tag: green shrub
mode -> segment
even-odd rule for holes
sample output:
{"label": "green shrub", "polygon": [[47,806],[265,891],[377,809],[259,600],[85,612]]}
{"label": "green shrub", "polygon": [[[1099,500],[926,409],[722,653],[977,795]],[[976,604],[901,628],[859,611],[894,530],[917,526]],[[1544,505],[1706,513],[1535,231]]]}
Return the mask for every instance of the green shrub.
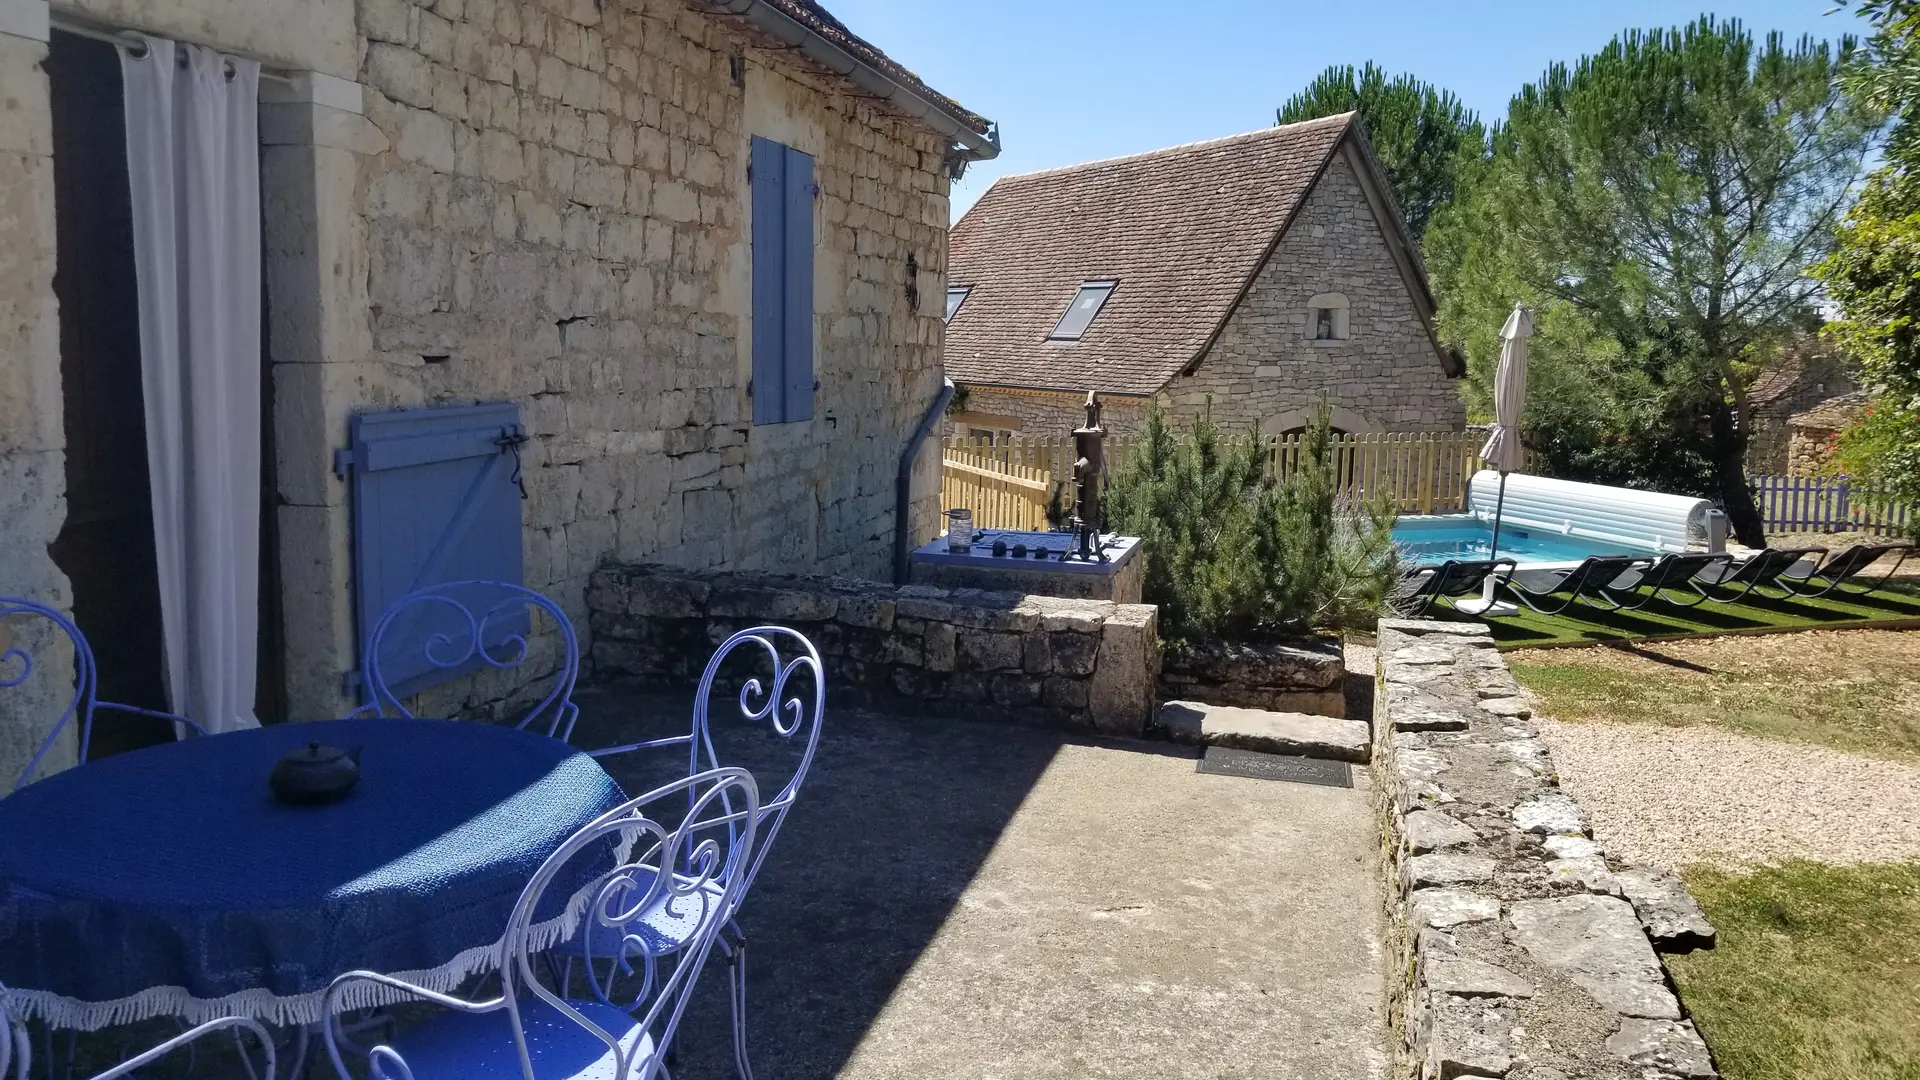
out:
{"label": "green shrub", "polygon": [[1148,410],[1144,432],[1114,477],[1107,495],[1107,528],[1144,539],[1143,599],[1160,607],[1160,632],[1171,641],[1253,640],[1323,629],[1359,628],[1372,622],[1382,611],[1399,568],[1390,535],[1395,512],[1384,498],[1366,506],[1343,505],[1334,473],[1328,409],[1323,403],[1307,434],[1300,468],[1276,482],[1258,431],[1230,436],[1203,415],[1188,433],[1174,434],[1157,408]]}

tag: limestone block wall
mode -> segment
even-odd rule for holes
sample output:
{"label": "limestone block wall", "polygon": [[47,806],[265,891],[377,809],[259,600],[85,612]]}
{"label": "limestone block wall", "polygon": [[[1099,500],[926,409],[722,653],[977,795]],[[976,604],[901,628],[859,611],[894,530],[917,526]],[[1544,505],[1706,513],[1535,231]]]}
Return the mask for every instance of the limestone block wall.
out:
{"label": "limestone block wall", "polygon": [[1581,807],[1559,787],[1552,757],[1530,722],[1529,710],[1484,625],[1390,618],[1381,622],[1372,770],[1386,853],[1389,968],[1389,1016],[1396,1038],[1396,1079],[1589,1077],[1593,1080],[1704,1080],[1717,1076],[1710,1053],[1670,986],[1658,954],[1712,946],[1714,931],[1676,878],[1662,872],[1621,864],[1593,840]]}
{"label": "limestone block wall", "polygon": [[[1171,411],[1191,416],[1210,405],[1216,421],[1239,425],[1258,422],[1263,431],[1276,432],[1304,425],[1322,393],[1336,409],[1335,426],[1351,431],[1462,430],[1466,416],[1454,381],[1447,378],[1347,157],[1335,156],[1193,376],[1176,378],[1163,395]],[[1308,309],[1310,298],[1325,293],[1342,293],[1349,302],[1348,338],[1338,342],[1313,342]]]}
{"label": "limestone block wall", "polygon": [[[15,595],[63,608],[72,602],[67,581],[47,553],[65,518],[65,437],[62,425],[57,313],[51,286],[56,252],[48,81],[39,66],[46,55],[45,35],[25,36],[0,32],[0,158],[0,497],[0,595]],[[72,657],[44,627],[13,630],[0,625],[0,655],[15,647],[32,652],[39,673],[12,691],[0,691],[0,790],[7,790],[62,710],[71,685]],[[69,737],[48,759],[56,767],[71,762],[77,744]],[[16,660],[0,660],[0,681],[22,676]]]}
{"label": "limestone block wall", "polygon": [[[878,577],[888,572],[897,455],[939,386],[940,304],[947,208],[939,139],[872,108],[716,19],[669,0],[622,4],[454,1],[425,8],[400,0],[360,0],[368,115],[393,144],[366,162],[362,208],[368,228],[372,355],[351,396],[368,405],[516,399],[535,439],[526,459],[528,583],[579,603],[587,575],[603,558],[655,560],[689,566],[774,567]],[[786,425],[752,425],[748,137],[770,137],[816,155],[816,419]],[[930,529],[937,485],[928,482],[924,511]]]}
{"label": "limestone block wall", "polygon": [[696,681],[715,647],[733,632],[765,622],[789,626],[809,636],[822,655],[831,699],[846,704],[899,709],[914,715],[973,713],[1134,735],[1142,733],[1151,714],[1161,652],[1154,606],[917,585],[897,587],[847,579],[683,570],[671,567],[618,565],[595,572],[588,596],[594,639],[592,657],[596,673],[680,685]]}

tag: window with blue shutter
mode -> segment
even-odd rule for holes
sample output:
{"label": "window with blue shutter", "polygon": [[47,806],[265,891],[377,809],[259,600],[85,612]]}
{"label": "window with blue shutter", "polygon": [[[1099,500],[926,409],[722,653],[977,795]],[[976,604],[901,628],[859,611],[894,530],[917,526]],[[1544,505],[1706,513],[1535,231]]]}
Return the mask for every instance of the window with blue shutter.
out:
{"label": "window with blue shutter", "polygon": [[756,424],[793,422],[812,419],[815,384],[813,344],[814,199],[816,193],[813,156],[756,135],[751,141],[750,175],[752,212],[753,419]]}
{"label": "window with blue shutter", "polygon": [[[516,403],[490,404],[358,414],[349,419],[349,447],[338,455],[337,469],[351,479],[354,601],[358,632],[355,668],[344,690],[358,692],[358,656],[378,618],[394,601],[420,588],[457,581],[523,582],[522,505],[517,447],[525,439]],[[389,686],[403,699],[479,666],[478,658],[445,669],[427,660],[423,644],[435,634],[447,635],[442,658],[461,653],[471,635],[464,620],[450,610],[416,604],[389,631],[382,669]],[[513,636],[528,633],[526,609],[518,607],[485,625],[482,642],[497,656],[511,653]]]}

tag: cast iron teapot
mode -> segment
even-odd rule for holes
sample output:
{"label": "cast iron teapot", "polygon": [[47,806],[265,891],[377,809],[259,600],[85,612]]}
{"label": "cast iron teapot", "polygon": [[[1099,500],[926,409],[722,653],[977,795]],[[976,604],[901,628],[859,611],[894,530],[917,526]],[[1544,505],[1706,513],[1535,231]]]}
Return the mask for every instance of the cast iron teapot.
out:
{"label": "cast iron teapot", "polygon": [[276,764],[269,778],[269,786],[278,802],[295,805],[319,805],[335,802],[345,797],[358,782],[361,747],[343,749],[309,741],[306,746],[285,756]]}

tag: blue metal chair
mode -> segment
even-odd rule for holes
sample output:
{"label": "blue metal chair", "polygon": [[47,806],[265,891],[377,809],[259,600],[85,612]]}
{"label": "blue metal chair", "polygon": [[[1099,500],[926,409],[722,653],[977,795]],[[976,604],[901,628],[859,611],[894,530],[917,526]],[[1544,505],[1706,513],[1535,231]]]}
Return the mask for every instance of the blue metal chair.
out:
{"label": "blue metal chair", "polygon": [[[25,599],[0,596],[0,625],[21,616],[47,622],[67,638],[73,647],[75,672],[72,695],[65,708],[10,789],[16,791],[27,784],[52,749],[67,724],[77,716],[80,724],[78,762],[85,763],[90,751],[94,717],[98,710],[116,711],[182,724],[204,736],[206,730],[186,717],[97,699],[97,670],[92,651],[81,631],[72,621],[51,607]],[[18,638],[0,640],[0,690],[24,686],[35,670],[32,656],[24,645],[11,643]]]}
{"label": "blue metal chair", "polygon": [[[819,741],[825,701],[824,669],[816,648],[803,634],[787,627],[764,625],[735,632],[720,645],[705,667],[696,694],[690,733],[588,752],[597,757],[662,746],[688,745],[690,775],[722,766],[713,743],[709,707],[715,684],[728,658],[740,649],[765,662],[757,671],[771,671],[770,683],[756,676],[744,680],[737,699],[741,716],[749,726],[765,722],[771,734],[800,746],[798,763],[778,794],[760,805],[761,830],[741,891],[742,900],[765,859],[807,775]],[[737,910],[725,911],[718,945],[727,961],[736,1067],[740,1080],[753,1080],[746,1040],[746,935],[736,920]],[[789,684],[798,675],[804,681],[799,693],[789,694]],[[682,925],[674,933],[691,934],[698,928]],[[790,646],[786,658],[781,651],[782,643]]]}
{"label": "blue metal chair", "polygon": [[[92,1080],[115,1080],[162,1059],[179,1049],[215,1031],[234,1029],[238,1046],[238,1030],[243,1029],[253,1034],[264,1051],[264,1071],[256,1074],[251,1061],[246,1062],[248,1073],[256,1080],[272,1080],[276,1067],[275,1048],[271,1036],[264,1026],[250,1018],[236,1016],[216,1019],[203,1023],[97,1075]],[[32,1062],[31,1046],[25,1025],[8,1012],[4,986],[0,988],[0,1080],[10,1075],[16,1080],[28,1080]]]}
{"label": "blue metal chair", "polygon": [[[421,1000],[448,1009],[366,1051],[371,1080],[558,1080],[650,1080],[665,1076],[664,1058],[698,975],[747,882],[761,808],[752,776],[738,768],[705,771],[658,788],[610,811],[569,839],[537,870],[515,905],[499,947],[500,993],[485,1000],[468,1000],[418,987],[386,975],[363,971],[344,973],[330,985],[324,1004],[326,1045],[340,1080],[354,1080],[341,1049],[353,1050],[337,1024],[349,990],[357,1000]],[[592,998],[568,999],[541,982],[533,962],[565,935],[567,919],[581,919],[598,932],[571,935],[591,982]],[[586,866],[597,868],[582,890],[541,904],[558,874]],[[685,815],[670,829],[657,811],[683,805]]]}
{"label": "blue metal chair", "polygon": [[521,586],[487,581],[457,581],[426,587],[398,599],[384,611],[366,639],[360,664],[367,702],[351,714],[356,717],[390,715],[413,718],[401,699],[413,695],[403,680],[388,680],[389,665],[417,656],[416,668],[463,671],[483,666],[501,670],[516,668],[530,659],[531,614],[542,613],[555,624],[563,650],[552,688],[515,727],[543,725],[548,736],[568,740],[579,713],[571,698],[580,668],[580,648],[570,620],[550,598]]}

